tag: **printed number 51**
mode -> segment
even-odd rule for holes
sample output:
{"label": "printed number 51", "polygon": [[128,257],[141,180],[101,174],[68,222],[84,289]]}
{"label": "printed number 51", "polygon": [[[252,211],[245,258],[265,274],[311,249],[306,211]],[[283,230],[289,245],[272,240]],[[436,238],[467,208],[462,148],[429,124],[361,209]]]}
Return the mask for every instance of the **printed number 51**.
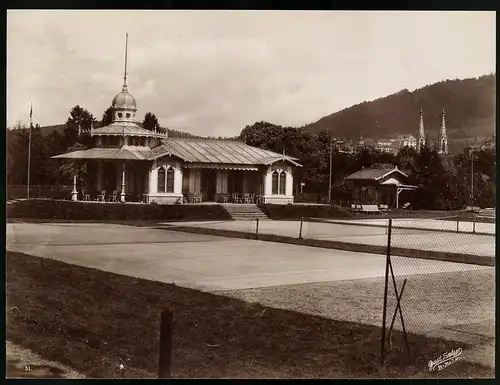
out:
{"label": "printed number 51", "polygon": [[25,365],[24,367],[24,371],[26,372],[30,372],[32,371],[32,367],[29,365]]}

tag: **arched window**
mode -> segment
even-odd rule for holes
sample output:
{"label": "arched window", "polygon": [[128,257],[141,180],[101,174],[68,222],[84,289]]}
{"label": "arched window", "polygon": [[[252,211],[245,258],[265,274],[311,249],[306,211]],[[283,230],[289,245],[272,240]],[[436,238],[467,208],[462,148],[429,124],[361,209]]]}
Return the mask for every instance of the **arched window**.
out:
{"label": "arched window", "polygon": [[167,172],[166,183],[166,192],[169,193],[173,193],[174,191],[174,171],[172,168],[168,168]]}
{"label": "arched window", "polygon": [[157,189],[158,193],[164,193],[165,191],[165,169],[163,168],[159,168],[158,171],[158,184]]}
{"label": "arched window", "polygon": [[278,191],[279,175],[277,171],[274,171],[272,174],[272,193],[273,195],[277,195],[279,190]]}
{"label": "arched window", "polygon": [[282,195],[286,195],[286,173],[282,171],[280,174],[279,181],[279,193]]}

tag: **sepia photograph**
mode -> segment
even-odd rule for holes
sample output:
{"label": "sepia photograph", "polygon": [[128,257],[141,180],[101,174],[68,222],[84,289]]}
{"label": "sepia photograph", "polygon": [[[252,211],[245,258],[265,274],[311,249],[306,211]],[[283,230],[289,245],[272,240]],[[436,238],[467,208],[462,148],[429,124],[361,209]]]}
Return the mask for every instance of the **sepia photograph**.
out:
{"label": "sepia photograph", "polygon": [[496,89],[496,12],[483,11],[43,10],[7,10],[6,41],[6,190],[5,313],[6,379],[495,379]]}

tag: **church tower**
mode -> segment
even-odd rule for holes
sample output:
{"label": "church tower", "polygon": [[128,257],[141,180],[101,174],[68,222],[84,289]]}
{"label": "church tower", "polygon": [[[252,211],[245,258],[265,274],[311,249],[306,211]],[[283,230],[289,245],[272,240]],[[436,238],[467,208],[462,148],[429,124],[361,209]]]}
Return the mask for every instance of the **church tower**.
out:
{"label": "church tower", "polygon": [[446,128],[445,119],[445,113],[444,108],[442,112],[441,126],[439,135],[438,140],[438,153],[441,154],[448,154],[448,141]]}
{"label": "church tower", "polygon": [[420,118],[419,129],[417,137],[417,151],[420,152],[423,146],[424,148],[425,144],[425,135],[423,117],[423,109],[421,108],[420,114]]}

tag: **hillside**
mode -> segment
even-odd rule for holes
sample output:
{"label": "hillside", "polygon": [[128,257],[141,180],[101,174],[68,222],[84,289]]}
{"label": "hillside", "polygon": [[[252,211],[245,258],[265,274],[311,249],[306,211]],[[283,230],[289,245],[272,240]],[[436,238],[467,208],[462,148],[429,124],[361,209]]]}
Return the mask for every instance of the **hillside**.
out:
{"label": "hillside", "polygon": [[471,138],[478,137],[490,136],[495,134],[495,97],[496,79],[495,75],[486,75],[481,77],[461,80],[447,80],[429,85],[411,92],[406,89],[394,94],[368,102],[364,102],[324,117],[314,123],[302,127],[316,134],[331,127],[334,136],[354,139],[358,139],[361,132],[363,136],[375,139],[381,138],[394,137],[399,134],[416,134],[418,129],[420,109],[424,110],[424,126],[430,142],[437,140],[442,109],[445,109],[448,134],[450,142],[465,142]]}

